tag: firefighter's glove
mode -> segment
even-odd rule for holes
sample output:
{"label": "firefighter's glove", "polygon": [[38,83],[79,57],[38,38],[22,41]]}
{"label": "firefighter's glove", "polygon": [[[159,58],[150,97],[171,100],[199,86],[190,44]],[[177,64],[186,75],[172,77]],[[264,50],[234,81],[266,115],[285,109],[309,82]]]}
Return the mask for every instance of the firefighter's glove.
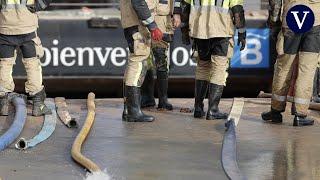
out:
{"label": "firefighter's glove", "polygon": [[157,27],[158,28],[155,28],[151,30],[151,34],[152,40],[157,41],[161,41],[163,38],[163,34],[161,30]]}
{"label": "firefighter's glove", "polygon": [[28,3],[27,7],[30,12],[35,13],[39,11],[43,11],[44,10],[49,6],[52,1],[53,0],[34,0],[34,4],[30,4],[30,6]]}
{"label": "firefighter's glove", "polygon": [[30,12],[35,13],[37,12],[36,7],[35,5],[27,5],[27,8]]}
{"label": "firefighter's glove", "polygon": [[245,16],[244,9],[242,5],[236,5],[231,8],[232,14],[232,16],[233,22],[238,31],[238,43],[236,44],[240,45],[240,49],[241,51],[245,48],[246,44],[246,29],[245,31],[246,21]]}
{"label": "firefighter's glove", "polygon": [[246,31],[244,32],[238,32],[238,40],[237,45],[240,46],[240,51],[244,50],[246,46]]}

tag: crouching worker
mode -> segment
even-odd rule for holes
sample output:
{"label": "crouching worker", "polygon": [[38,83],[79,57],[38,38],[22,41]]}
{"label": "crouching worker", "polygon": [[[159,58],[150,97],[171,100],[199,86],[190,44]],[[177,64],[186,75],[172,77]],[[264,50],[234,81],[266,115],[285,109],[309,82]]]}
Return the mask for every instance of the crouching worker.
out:
{"label": "crouching worker", "polygon": [[127,66],[124,77],[124,109],[122,117],[123,121],[134,122],[150,122],[154,121],[154,117],[146,115],[141,111],[141,93],[140,88],[144,80],[146,73],[148,64],[147,60],[150,55],[151,49],[151,38],[155,41],[159,41],[163,39],[163,34],[155,22],[154,17],[154,11],[157,4],[155,0],[120,0],[121,20],[122,25],[124,29],[124,34],[128,44],[130,52],[128,61]]}
{"label": "crouching worker", "polygon": [[44,10],[50,4],[51,0],[27,0],[23,1],[9,0],[1,0],[0,21],[0,102],[0,115],[8,115],[8,94],[14,91],[15,86],[12,75],[13,69],[17,55],[18,49],[22,52],[23,62],[27,75],[27,81],[25,84],[25,91],[33,99],[33,108],[32,112],[33,116],[39,116],[47,114],[51,114],[51,112],[44,103],[46,96],[45,90],[42,81],[42,69],[40,63],[40,59],[44,54],[40,40],[37,34],[38,22],[38,17],[36,13],[38,11]]}
{"label": "crouching worker", "polygon": [[203,101],[209,88],[209,100],[208,111],[206,117],[207,120],[222,119],[226,119],[228,114],[220,112],[218,107],[223,91],[228,75],[229,62],[233,55],[233,51],[234,43],[233,39],[236,28],[238,33],[238,45],[241,45],[241,50],[245,49],[246,41],[245,18],[243,6],[243,0],[214,1],[202,0],[184,0],[182,5],[182,12],[181,16],[182,24],[182,39],[185,44],[190,44],[190,35],[194,40],[194,46],[198,53],[195,86],[195,103],[194,118],[202,118],[205,114]]}

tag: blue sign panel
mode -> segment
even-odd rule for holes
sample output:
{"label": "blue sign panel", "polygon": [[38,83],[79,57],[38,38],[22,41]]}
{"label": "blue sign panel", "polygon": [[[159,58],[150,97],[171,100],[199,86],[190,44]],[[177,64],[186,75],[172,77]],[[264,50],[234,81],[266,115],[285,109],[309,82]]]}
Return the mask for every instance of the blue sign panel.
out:
{"label": "blue sign panel", "polygon": [[235,37],[235,41],[234,56],[232,60],[231,61],[231,68],[269,68],[270,64],[269,62],[270,57],[269,46],[269,29],[248,29],[247,32],[247,46],[244,50],[240,52],[240,48],[237,44],[237,37]]}

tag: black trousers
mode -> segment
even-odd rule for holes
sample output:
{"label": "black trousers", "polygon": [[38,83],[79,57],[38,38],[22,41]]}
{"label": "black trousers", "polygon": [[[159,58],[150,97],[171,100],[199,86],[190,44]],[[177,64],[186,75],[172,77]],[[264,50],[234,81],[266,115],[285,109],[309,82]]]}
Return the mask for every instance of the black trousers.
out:
{"label": "black trousers", "polygon": [[14,57],[16,48],[17,49],[20,49],[22,54],[24,58],[30,58],[35,57],[37,56],[35,44],[33,40],[36,36],[36,33],[34,32],[32,33],[20,35],[8,35],[0,34],[0,58],[10,58]]}

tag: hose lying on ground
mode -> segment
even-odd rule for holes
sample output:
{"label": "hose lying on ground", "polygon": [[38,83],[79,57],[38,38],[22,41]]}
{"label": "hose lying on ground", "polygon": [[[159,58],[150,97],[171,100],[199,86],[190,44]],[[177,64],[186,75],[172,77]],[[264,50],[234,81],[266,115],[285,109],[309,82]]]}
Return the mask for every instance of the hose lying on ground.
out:
{"label": "hose lying on ground", "polygon": [[45,103],[50,110],[51,110],[52,114],[48,115],[45,115],[44,120],[44,122],[41,131],[37,134],[39,135],[34,136],[32,139],[26,140],[24,138],[20,138],[20,140],[16,143],[15,147],[20,150],[25,150],[29,148],[31,148],[44,141],[50,137],[53,133],[55,131],[57,115],[55,109],[55,105],[53,101],[46,101]]}
{"label": "hose lying on ground", "polygon": [[88,110],[86,120],[80,132],[77,136],[73,144],[71,152],[72,158],[81,165],[83,166],[92,173],[95,172],[100,172],[101,170],[95,163],[81,154],[81,148],[83,143],[88,135],[93,124],[95,119],[95,102],[94,104],[95,94],[93,93],[89,93],[88,96],[87,102],[87,106]]}
{"label": "hose lying on ground", "polygon": [[73,118],[71,117],[69,112],[68,109],[66,101],[64,97],[57,97],[56,99],[55,97],[55,101],[57,112],[57,113],[61,121],[69,128],[75,128],[79,125],[77,125],[77,121]]}
{"label": "hose lying on ground", "polygon": [[12,124],[8,130],[0,137],[0,151],[4,150],[7,147],[16,140],[21,133],[25,124],[27,116],[27,112],[25,100],[20,96],[17,94],[10,94],[9,97],[9,99],[13,104],[15,108],[15,116]]}
{"label": "hose lying on ground", "polygon": [[237,158],[237,153],[236,146],[237,148],[236,142],[237,144],[236,133],[236,126],[238,125],[240,118],[244,105],[244,99],[242,98],[235,98],[232,107],[230,114],[226,123],[226,127],[227,129],[224,135],[221,154],[221,160],[223,168],[224,171],[228,178],[232,180],[245,180],[247,179],[242,173],[238,165]]}

